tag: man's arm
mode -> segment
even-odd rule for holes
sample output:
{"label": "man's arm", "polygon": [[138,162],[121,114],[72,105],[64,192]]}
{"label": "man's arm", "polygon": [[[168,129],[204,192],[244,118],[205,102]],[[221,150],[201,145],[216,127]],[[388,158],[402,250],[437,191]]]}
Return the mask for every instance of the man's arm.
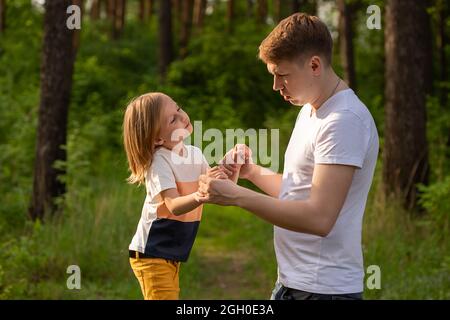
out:
{"label": "man's arm", "polygon": [[281,188],[282,179],[282,175],[278,173],[273,172],[266,168],[260,166],[256,164],[248,164],[243,166],[249,166],[248,171],[248,175],[244,177],[250,181],[254,184],[264,192],[274,198],[278,198]]}
{"label": "man's arm", "polygon": [[236,183],[238,178],[249,180],[264,192],[273,197],[278,198],[281,187],[282,175],[260,166],[252,162],[252,152],[250,148],[244,144],[238,144],[227,152],[221,162],[221,166],[224,172]]}
{"label": "man's arm", "polygon": [[203,176],[200,191],[207,194],[201,201],[230,205],[237,205],[251,212],[274,225],[297,232],[313,234],[320,236],[327,236],[332,229],[342,208],[352,181],[355,167],[342,165],[315,165],[310,196],[308,200],[295,200],[291,201],[275,199],[242,187],[226,184],[221,180],[212,180]]}

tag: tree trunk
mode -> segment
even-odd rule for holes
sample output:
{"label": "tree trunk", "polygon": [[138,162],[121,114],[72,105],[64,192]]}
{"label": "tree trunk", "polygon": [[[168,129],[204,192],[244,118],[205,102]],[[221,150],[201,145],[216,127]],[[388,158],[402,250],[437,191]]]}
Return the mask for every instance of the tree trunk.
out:
{"label": "tree trunk", "polygon": [[259,0],[257,1],[258,7],[257,22],[260,24],[265,24],[268,12],[268,5],[267,0]]}
{"label": "tree trunk", "polygon": [[144,0],[139,0],[139,19],[141,22],[145,22],[147,20],[146,3],[148,1]]}
{"label": "tree trunk", "polygon": [[201,30],[204,24],[204,20],[207,2],[207,0],[195,0],[194,11],[194,16],[193,18],[195,27]]}
{"label": "tree trunk", "polygon": [[[448,42],[448,38],[445,31],[448,17],[448,11],[447,6],[448,4],[443,1],[445,0],[438,0],[436,5],[438,12],[437,40],[438,59],[439,63],[439,80],[442,84],[448,80],[447,67],[447,61],[446,57],[445,48]],[[440,101],[442,106],[445,106],[447,103],[447,92],[444,88],[440,88]]]}
{"label": "tree trunk", "polygon": [[91,20],[97,20],[100,18],[101,6],[101,1],[99,0],[92,0],[90,12],[90,16]]}
{"label": "tree trunk", "polygon": [[6,17],[6,0],[0,0],[0,33],[4,32],[6,25],[5,21]]}
{"label": "tree trunk", "polygon": [[192,26],[193,0],[184,0],[182,3],[182,22],[180,38],[180,56],[183,60],[187,56],[189,40]]}
{"label": "tree trunk", "polygon": [[[75,53],[77,52],[80,45],[80,41],[81,33],[79,29],[75,29],[74,31],[73,38],[73,42],[72,46]],[[84,5],[83,0],[73,0],[70,2],[74,5],[77,5],[80,9],[81,14],[80,18],[81,20],[81,24],[82,26],[82,22],[84,13]]]}
{"label": "tree trunk", "polygon": [[249,18],[253,18],[254,16],[254,0],[247,0],[247,17]]}
{"label": "tree trunk", "polygon": [[354,50],[353,43],[354,33],[354,29],[352,21],[354,20],[354,10],[353,6],[346,3],[346,0],[339,0],[337,1],[339,12],[339,43],[341,63],[343,68],[344,74],[344,79],[351,88],[356,91],[355,69],[354,64]]}
{"label": "tree trunk", "polygon": [[148,14],[148,18],[150,21],[153,15],[154,7],[154,0],[148,0],[148,5],[147,12]]}
{"label": "tree trunk", "polygon": [[106,6],[107,18],[111,21],[112,25],[114,22],[115,12],[116,0],[106,0]]}
{"label": "tree trunk", "polygon": [[153,1],[151,0],[140,0],[139,3],[139,18],[141,22],[146,22],[150,20],[152,15],[153,7]]}
{"label": "tree trunk", "polygon": [[233,28],[235,13],[235,5],[234,0],[228,0],[227,5],[227,29],[228,33],[232,33],[233,32]]}
{"label": "tree trunk", "polygon": [[414,2],[407,0],[388,0],[386,8],[385,49],[386,60],[385,71],[385,97],[386,101],[385,116],[385,144],[383,152],[383,172],[384,190],[387,195],[395,195],[401,198],[404,206],[409,209],[417,205],[418,191],[415,184],[428,182],[428,150],[426,136],[426,111],[425,106],[426,90],[431,79],[431,37],[429,19],[424,1]]}
{"label": "tree trunk", "polygon": [[171,7],[170,1],[166,0],[160,0],[159,3],[159,54],[158,67],[161,80],[164,80],[167,72],[168,67],[173,59],[172,34]]}
{"label": "tree trunk", "polygon": [[[437,44],[439,67],[439,81],[441,85],[439,87],[439,98],[441,107],[444,109],[447,107],[448,99],[448,89],[442,86],[448,81],[448,71],[446,54],[445,49],[448,42],[448,36],[446,33],[446,24],[448,20],[448,16],[449,12],[448,3],[444,0],[438,0],[436,5],[438,12],[437,40],[436,42]],[[447,136],[447,140],[446,147],[447,145],[446,159],[450,159],[450,129]]]}
{"label": "tree trunk", "polygon": [[275,0],[273,1],[274,11],[274,21],[277,22],[281,21],[282,17],[281,9],[282,7],[281,0]]}
{"label": "tree trunk", "polygon": [[113,39],[118,39],[120,36],[122,34],[125,22],[126,6],[125,0],[115,0],[114,10],[113,15],[113,28],[112,33]]}
{"label": "tree trunk", "polygon": [[171,0],[172,4],[172,10],[171,8],[172,16],[172,21],[173,25],[172,26],[175,31],[175,35],[180,35],[182,22],[181,22],[183,14],[182,11],[182,1],[184,0]]}
{"label": "tree trunk", "polygon": [[291,0],[291,8],[292,14],[299,12],[300,12],[300,0]]}
{"label": "tree trunk", "polygon": [[71,4],[71,0],[61,0],[59,1],[45,1],[44,30],[41,72],[41,95],[38,113],[38,122],[34,168],[33,191],[29,211],[30,217],[34,220],[43,218],[45,214],[55,212],[56,207],[54,202],[55,198],[65,193],[65,183],[58,179],[58,176],[64,173],[64,169],[55,169],[55,161],[66,161],[66,151],[61,147],[66,144],[67,122],[75,55],[72,45],[74,31],[67,28],[66,23],[67,16],[66,9]]}

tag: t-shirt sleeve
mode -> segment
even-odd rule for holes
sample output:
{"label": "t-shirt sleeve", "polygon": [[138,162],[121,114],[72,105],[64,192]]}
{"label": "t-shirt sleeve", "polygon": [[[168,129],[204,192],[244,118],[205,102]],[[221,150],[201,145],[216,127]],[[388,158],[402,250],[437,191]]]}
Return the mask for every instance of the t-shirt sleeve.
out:
{"label": "t-shirt sleeve", "polygon": [[146,186],[147,192],[150,196],[152,198],[156,197],[159,193],[165,190],[173,188],[177,188],[175,177],[172,169],[169,164],[164,158],[160,157],[155,157],[151,167],[148,171],[146,179]]}
{"label": "t-shirt sleeve", "polygon": [[359,168],[362,168],[370,136],[369,128],[367,128],[359,117],[350,112],[345,112],[334,116],[321,127],[316,137],[316,142],[314,152],[315,164],[338,164],[355,166]]}

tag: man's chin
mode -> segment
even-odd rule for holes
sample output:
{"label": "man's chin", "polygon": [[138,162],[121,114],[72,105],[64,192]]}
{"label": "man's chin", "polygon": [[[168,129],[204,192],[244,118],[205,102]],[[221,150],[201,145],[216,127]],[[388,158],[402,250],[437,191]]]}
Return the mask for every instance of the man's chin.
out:
{"label": "man's chin", "polygon": [[292,105],[297,106],[301,106],[305,104],[301,102],[303,101],[296,99],[290,99],[289,101]]}

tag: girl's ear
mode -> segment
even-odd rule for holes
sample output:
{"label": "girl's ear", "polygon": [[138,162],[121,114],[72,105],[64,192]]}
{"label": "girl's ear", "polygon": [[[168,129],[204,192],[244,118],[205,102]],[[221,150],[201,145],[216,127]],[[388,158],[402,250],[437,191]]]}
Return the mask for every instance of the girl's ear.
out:
{"label": "girl's ear", "polygon": [[157,138],[159,139],[156,139],[154,143],[156,145],[154,146],[159,146],[163,145],[164,141],[165,140],[161,138]]}

